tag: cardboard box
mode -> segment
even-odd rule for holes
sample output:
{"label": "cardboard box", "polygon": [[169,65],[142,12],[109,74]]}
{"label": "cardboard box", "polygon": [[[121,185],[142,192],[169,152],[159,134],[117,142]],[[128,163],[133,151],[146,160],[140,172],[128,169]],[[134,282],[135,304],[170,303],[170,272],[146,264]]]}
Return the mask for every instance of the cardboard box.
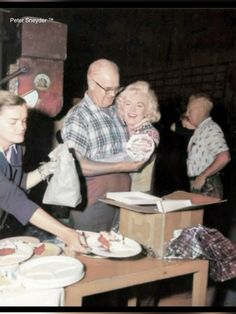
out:
{"label": "cardboard box", "polygon": [[192,203],[194,204],[192,209],[189,208],[165,213],[160,213],[155,210],[155,206],[148,206],[128,205],[115,201],[104,199],[101,201],[120,207],[120,232],[124,235],[139,242],[139,243],[152,248],[157,255],[161,258],[164,256],[166,244],[173,236],[175,230],[196,226],[203,223],[203,214],[204,212],[203,207],[220,202],[222,201],[218,199],[202,195],[198,195],[182,191],[177,191],[163,197],[170,199],[191,199]]}
{"label": "cardboard box", "polygon": [[173,236],[174,231],[177,229],[181,229],[192,226],[195,226],[203,223],[203,209],[182,211],[178,211],[164,214],[152,214],[138,213],[121,207],[120,214],[120,232],[124,235],[135,240],[140,243],[148,247],[151,247],[158,256],[163,257],[165,251],[165,247],[167,243]]}

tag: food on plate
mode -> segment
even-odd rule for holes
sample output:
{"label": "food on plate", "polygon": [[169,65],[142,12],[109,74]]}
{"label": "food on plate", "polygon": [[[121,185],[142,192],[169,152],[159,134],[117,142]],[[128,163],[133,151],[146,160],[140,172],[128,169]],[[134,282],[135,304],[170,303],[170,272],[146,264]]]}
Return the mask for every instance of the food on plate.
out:
{"label": "food on plate", "polygon": [[1,248],[0,251],[0,256],[4,256],[9,255],[15,253],[15,249],[13,248]]}
{"label": "food on plate", "polygon": [[35,253],[33,254],[40,255],[45,251],[45,244],[43,243],[38,243],[40,244],[36,244],[36,246],[34,246],[33,252]]}
{"label": "food on plate", "polygon": [[118,245],[124,246],[124,237],[120,234],[115,233],[117,232],[112,231],[108,232],[104,231],[101,231],[99,234],[98,240],[101,244],[104,249],[108,251],[112,251]]}
{"label": "food on plate", "polygon": [[15,244],[10,241],[6,241],[8,240],[5,241],[0,244],[0,256],[4,256],[14,254],[16,252],[16,248]]}
{"label": "food on plate", "polygon": [[101,232],[100,233],[98,239],[98,240],[102,245],[105,249],[109,251],[110,249],[110,244],[109,233],[104,231],[103,231]]}
{"label": "food on plate", "polygon": [[36,243],[31,243],[31,246],[35,255],[35,257],[48,256],[55,256],[60,254],[61,252],[61,248],[58,246],[52,243],[46,242],[41,242],[41,243],[34,244]]}

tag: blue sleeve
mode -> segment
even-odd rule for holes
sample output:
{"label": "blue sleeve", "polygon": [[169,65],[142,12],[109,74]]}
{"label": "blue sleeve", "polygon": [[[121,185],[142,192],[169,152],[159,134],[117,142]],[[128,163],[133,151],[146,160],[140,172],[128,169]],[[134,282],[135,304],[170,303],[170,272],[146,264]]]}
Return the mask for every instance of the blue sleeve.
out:
{"label": "blue sleeve", "polygon": [[28,198],[24,191],[14,183],[7,178],[0,169],[0,207],[5,211],[13,215],[18,221],[24,225],[26,225],[30,219],[33,214],[39,206],[30,200]]}

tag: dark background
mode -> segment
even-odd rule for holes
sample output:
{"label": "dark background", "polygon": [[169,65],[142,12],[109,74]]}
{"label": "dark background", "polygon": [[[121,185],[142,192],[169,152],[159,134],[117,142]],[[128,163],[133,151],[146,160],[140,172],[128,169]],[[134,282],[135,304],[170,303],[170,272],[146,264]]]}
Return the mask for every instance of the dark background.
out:
{"label": "dark background", "polygon": [[[86,72],[89,64],[97,58],[107,58],[116,62],[120,68],[122,86],[138,79],[147,80],[158,95],[162,118],[157,127],[161,134],[161,142],[159,148],[160,157],[156,169],[156,175],[154,179],[154,193],[160,195],[166,194],[177,189],[187,189],[185,162],[186,154],[186,145],[185,138],[174,134],[168,129],[172,122],[177,122],[186,105],[187,98],[191,93],[200,92],[207,92],[214,98],[215,106],[212,115],[223,129],[232,154],[232,161],[222,173],[225,187],[225,197],[230,199],[226,210],[224,227],[228,225],[226,218],[234,215],[234,199],[236,194],[234,190],[236,137],[236,102],[235,98],[236,82],[232,74],[235,68],[236,44],[236,9],[223,7],[201,7],[189,8],[184,6],[180,7],[157,7],[153,6],[145,7],[115,7],[80,7],[64,8],[66,7],[55,7],[34,8],[8,7],[2,14],[2,76],[6,75],[9,65],[16,62],[21,54],[21,27],[15,23],[9,23],[10,17],[20,18],[24,16],[51,18],[68,26],[67,46],[67,58],[64,64],[64,104],[61,112],[57,117],[51,118],[34,112],[31,116],[26,141],[30,149],[26,159],[26,168],[31,169],[38,165],[39,161],[46,159],[48,153],[52,147],[53,123],[64,115],[71,106],[73,98],[82,97],[86,89]],[[32,39],[32,45],[41,45]]]}

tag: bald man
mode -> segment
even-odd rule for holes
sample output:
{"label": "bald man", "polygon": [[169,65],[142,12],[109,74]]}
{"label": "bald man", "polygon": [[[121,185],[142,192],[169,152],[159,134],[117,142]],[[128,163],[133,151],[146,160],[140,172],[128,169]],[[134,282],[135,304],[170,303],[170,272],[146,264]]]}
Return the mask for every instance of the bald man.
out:
{"label": "bald man", "polygon": [[227,164],[230,160],[230,156],[229,149],[227,145],[222,131],[218,124],[215,123],[210,116],[211,111],[213,107],[213,103],[210,97],[206,94],[200,93],[201,94],[192,95],[189,99],[187,107],[186,116],[189,122],[195,129],[194,133],[189,142],[188,147],[187,169],[192,192],[199,192],[211,196],[222,198],[223,196],[223,189],[220,177],[220,172]]}
{"label": "bald man", "polygon": [[137,171],[144,163],[138,162],[129,162],[129,161],[113,163],[99,162],[98,160],[110,157],[115,154],[120,153],[123,149],[123,145],[128,139],[128,134],[117,117],[115,107],[113,104],[115,97],[119,90],[119,70],[117,65],[112,61],[105,59],[98,59],[89,66],[87,74],[87,80],[88,88],[83,98],[68,114],[65,119],[61,134],[63,141],[68,143],[69,147],[73,150],[76,157],[79,162],[82,173],[85,179],[86,190],[83,196],[82,208],[71,211],[70,218],[71,223],[75,228],[93,231],[109,230],[115,226],[118,222],[119,213],[117,208],[104,204],[97,200],[107,192],[112,191],[129,191],[131,182],[129,172]]}

